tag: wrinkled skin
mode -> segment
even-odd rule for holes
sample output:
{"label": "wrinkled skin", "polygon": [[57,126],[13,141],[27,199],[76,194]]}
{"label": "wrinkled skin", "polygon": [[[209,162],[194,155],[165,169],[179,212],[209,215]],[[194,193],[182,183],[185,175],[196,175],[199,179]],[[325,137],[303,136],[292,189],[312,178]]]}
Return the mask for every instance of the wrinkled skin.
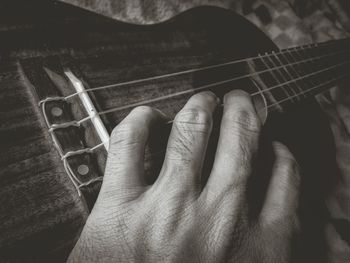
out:
{"label": "wrinkled skin", "polygon": [[258,148],[259,137],[262,126],[249,95],[241,91],[232,91],[224,97],[224,109],[215,161],[209,178],[205,185],[201,185],[201,171],[211,129],[213,112],[220,102],[211,92],[205,92],[194,95],[175,118],[169,139],[164,163],[158,178],[153,185],[147,185],[144,180],[144,151],[147,140],[154,126],[166,120],[165,116],[156,109],[145,107],[136,108],[115,128],[112,134],[104,181],[97,201],[77,243],[67,262],[275,262],[282,263],[291,261],[291,246],[293,239],[298,232],[298,222],[297,218],[299,177],[298,167],[293,157],[286,147],[277,142],[273,143],[275,159],[270,180],[261,212],[252,219],[248,214],[249,207],[246,193],[248,180],[252,174],[252,167]]}

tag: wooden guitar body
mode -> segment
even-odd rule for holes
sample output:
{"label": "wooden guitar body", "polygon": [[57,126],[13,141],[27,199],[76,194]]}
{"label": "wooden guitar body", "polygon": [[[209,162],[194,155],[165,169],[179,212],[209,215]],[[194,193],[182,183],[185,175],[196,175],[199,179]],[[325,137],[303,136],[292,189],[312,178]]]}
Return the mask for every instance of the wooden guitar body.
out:
{"label": "wooden guitar body", "polygon": [[[200,7],[185,12],[162,24],[143,26],[117,22],[70,6],[49,1],[3,1],[0,11],[1,28],[0,35],[0,239],[0,262],[63,262],[74,244],[94,202],[101,183],[97,181],[80,189],[86,198],[80,197],[65,168],[38,103],[46,98],[56,96],[66,96],[75,92],[64,71],[69,69],[82,81],[86,88],[92,88],[115,84],[248,57],[276,49],[275,45],[260,31],[241,17],[229,11],[213,7]],[[300,210],[306,219],[305,232],[314,235],[312,240],[307,233],[300,244],[310,243],[306,249],[313,262],[322,262],[324,249],[322,234],[324,211],[322,201],[333,174],[335,156],[331,132],[325,118],[314,100],[308,100],[282,114],[278,114],[269,119],[265,129],[268,138],[283,141],[294,152],[303,170],[303,194],[307,200]],[[99,90],[90,94],[97,110],[101,111],[179,92],[230,76],[234,72],[248,70],[233,67],[226,71],[210,75],[199,73],[173,78]],[[57,130],[59,141],[64,152],[94,147],[101,142],[89,121],[80,126]],[[83,183],[103,175],[104,164],[107,154],[101,146],[97,151],[72,157],[69,161],[72,168]],[[47,102],[46,110],[50,123],[63,123],[84,118],[86,114],[78,95],[70,101]],[[151,177],[161,164],[162,156],[157,154],[166,141],[158,137],[147,151],[146,166]],[[191,94],[156,102],[149,104],[162,110],[172,118]],[[131,109],[126,109],[100,116],[109,133]],[[232,88],[243,88],[243,83],[213,89],[220,96]]]}

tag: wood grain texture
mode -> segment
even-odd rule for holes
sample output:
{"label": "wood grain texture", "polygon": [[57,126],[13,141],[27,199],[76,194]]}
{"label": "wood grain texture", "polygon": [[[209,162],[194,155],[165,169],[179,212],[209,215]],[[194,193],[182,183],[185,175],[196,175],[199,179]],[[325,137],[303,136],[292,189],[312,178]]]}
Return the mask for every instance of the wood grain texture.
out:
{"label": "wood grain texture", "polygon": [[[191,11],[164,24],[148,27],[119,23],[56,2],[40,1],[29,4],[25,1],[3,1],[0,11],[3,27],[0,33],[0,54],[1,62],[0,89],[1,127],[0,178],[1,182],[0,195],[2,202],[0,210],[0,262],[62,262],[69,251],[88,213],[88,209],[78,196],[63,168],[62,163],[51,141],[41,113],[37,107],[38,99],[31,85],[43,85],[32,81],[24,65],[37,57],[47,62],[54,55],[62,64],[67,56],[73,61],[74,72],[80,75],[89,88],[182,69],[221,61],[229,57],[242,57],[275,48],[270,40],[240,17],[221,9],[207,7]],[[285,142],[298,157],[306,172],[304,191],[307,201],[303,209],[305,218],[318,218],[318,224],[309,219],[307,233],[315,233],[323,225],[323,207],[319,201],[326,190],[328,179],[326,175],[331,174],[334,155],[329,129],[315,102],[310,101],[300,105],[283,118],[277,118],[266,127],[269,140],[276,139]],[[136,86],[114,92],[96,92],[92,96],[99,101],[98,109],[147,98],[151,95],[155,97],[190,87],[201,82],[205,76],[199,74],[186,79],[169,80],[163,83]],[[321,262],[323,241],[319,233],[314,244],[307,234],[300,244],[312,243],[313,248],[301,246],[301,250],[308,250],[313,262]],[[186,97],[155,105],[173,116],[185,101]],[[157,138],[151,140],[148,151],[155,152],[166,144],[166,135],[160,144],[159,135],[168,133],[166,129],[157,133]],[[103,117],[110,131],[126,113]],[[147,164],[151,176],[161,165],[161,156],[154,159],[149,158]],[[316,177],[320,186],[309,191]],[[54,67],[47,65],[48,69],[55,71]]]}
{"label": "wood grain texture", "polygon": [[[0,133],[1,140],[0,163],[0,179],[1,183],[0,198],[2,203],[0,209],[0,254],[2,263],[8,260],[19,261],[43,261],[49,256],[53,258],[57,257],[58,261],[62,261],[65,256],[62,250],[66,251],[73,245],[73,241],[85,219],[88,212],[75,192],[74,188],[61,165],[58,165],[59,157],[56,150],[53,146],[43,122],[41,114],[36,106],[32,96],[18,73],[17,65],[2,63],[0,81],[1,116]],[[56,249],[61,251],[56,255]]]}

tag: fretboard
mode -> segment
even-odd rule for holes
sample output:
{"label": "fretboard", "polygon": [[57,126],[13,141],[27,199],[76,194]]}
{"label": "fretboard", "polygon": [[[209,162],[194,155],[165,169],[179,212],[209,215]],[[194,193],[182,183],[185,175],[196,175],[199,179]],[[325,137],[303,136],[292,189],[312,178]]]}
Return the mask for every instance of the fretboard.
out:
{"label": "fretboard", "polygon": [[276,52],[267,53],[256,58],[252,58],[249,64],[257,74],[254,78],[262,90],[268,94],[267,101],[269,111],[283,108],[287,105],[295,103],[320,93],[334,86],[341,81],[350,76],[350,39],[339,40],[287,49]]}

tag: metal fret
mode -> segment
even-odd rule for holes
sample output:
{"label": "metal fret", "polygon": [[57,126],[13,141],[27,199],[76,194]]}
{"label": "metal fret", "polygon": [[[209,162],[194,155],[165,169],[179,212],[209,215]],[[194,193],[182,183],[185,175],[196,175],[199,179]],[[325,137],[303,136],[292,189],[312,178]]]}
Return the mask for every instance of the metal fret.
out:
{"label": "metal fret", "polygon": [[[283,78],[279,75],[277,70],[272,70],[268,73],[270,73],[270,77],[272,77],[272,78],[276,83],[281,84],[284,82]],[[263,64],[268,68],[274,68],[275,66],[269,61],[262,59],[261,59]],[[291,94],[290,91],[289,91],[285,88],[287,87],[281,86],[281,90],[283,90],[285,94],[286,97],[292,97],[294,93]],[[293,99],[290,100],[293,102]],[[277,100],[279,100],[278,98]]]}
{"label": "metal fret", "polygon": [[[283,69],[283,72],[285,77],[288,81],[297,78],[297,76],[293,75],[290,71],[286,65]],[[289,63],[288,62],[284,62],[280,57],[279,55],[274,52],[273,53],[273,57],[277,64],[281,65],[285,65]],[[303,93],[303,89],[299,86],[297,82],[296,82],[292,84],[296,89],[296,91],[298,94]],[[304,94],[301,94],[301,96],[304,96]]]}
{"label": "metal fret", "polygon": [[[282,66],[278,72],[277,70],[277,75],[283,82],[287,82],[291,80],[286,72],[284,67],[283,66],[274,55],[275,53],[273,50],[272,54],[273,55],[269,57],[269,59],[273,67],[278,67]],[[292,87],[296,84],[294,83],[290,83],[289,85],[288,83],[289,90],[291,90],[293,94],[292,96],[296,98],[298,100],[299,98],[298,93],[299,92]]]}

